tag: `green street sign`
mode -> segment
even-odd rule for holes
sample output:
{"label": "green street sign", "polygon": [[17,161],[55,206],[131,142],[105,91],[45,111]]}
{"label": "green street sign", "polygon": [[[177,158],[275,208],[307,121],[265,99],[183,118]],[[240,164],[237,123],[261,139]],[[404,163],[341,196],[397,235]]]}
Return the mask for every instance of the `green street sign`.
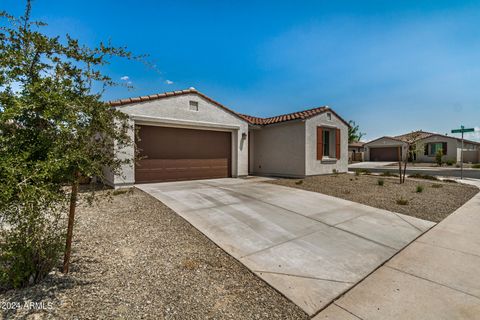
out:
{"label": "green street sign", "polygon": [[470,128],[464,129],[466,128],[460,128],[462,129],[457,129],[451,130],[451,133],[461,133],[474,132],[475,130],[474,128]]}

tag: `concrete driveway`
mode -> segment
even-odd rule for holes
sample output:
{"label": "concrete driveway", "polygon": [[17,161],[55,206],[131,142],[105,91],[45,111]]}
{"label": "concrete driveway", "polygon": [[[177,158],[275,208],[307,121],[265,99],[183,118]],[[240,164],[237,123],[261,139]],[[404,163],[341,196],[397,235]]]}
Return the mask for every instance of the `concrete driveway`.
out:
{"label": "concrete driveway", "polygon": [[221,179],[136,185],[138,188],[152,195],[174,210],[214,242],[295,303],[311,316],[365,277],[385,261],[433,225],[433,223],[317,193],[265,183],[258,178],[250,179]]}

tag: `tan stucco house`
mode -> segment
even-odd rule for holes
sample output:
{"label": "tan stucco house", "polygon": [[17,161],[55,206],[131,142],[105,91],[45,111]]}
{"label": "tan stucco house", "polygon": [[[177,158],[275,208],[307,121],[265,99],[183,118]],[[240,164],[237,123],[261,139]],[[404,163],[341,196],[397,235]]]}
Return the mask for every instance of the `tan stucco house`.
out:
{"label": "tan stucco house", "polygon": [[[384,136],[369,142],[364,145],[365,151],[365,161],[398,161],[399,157],[403,158],[407,153],[408,145],[413,143],[415,152],[411,160],[419,162],[435,162],[435,156],[438,150],[442,150],[443,154],[443,161],[461,162],[461,139],[454,137],[420,130],[397,136]],[[470,162],[475,163],[479,162],[480,143],[474,141],[464,140],[463,154],[464,162]]]}
{"label": "tan stucco house", "polygon": [[[346,172],[348,163],[348,123],[327,106],[266,118],[261,118],[237,113],[194,89],[183,90],[108,102],[111,106],[117,108],[128,115],[132,126],[138,130],[135,147],[115,151],[117,157],[134,159],[136,150],[140,159],[133,164],[124,166],[122,174],[117,176],[107,174],[107,182],[116,187],[128,186],[137,183],[248,176],[247,174],[273,176],[298,177],[331,173],[335,170],[339,172]],[[135,137],[134,130],[130,130],[131,137]]]}

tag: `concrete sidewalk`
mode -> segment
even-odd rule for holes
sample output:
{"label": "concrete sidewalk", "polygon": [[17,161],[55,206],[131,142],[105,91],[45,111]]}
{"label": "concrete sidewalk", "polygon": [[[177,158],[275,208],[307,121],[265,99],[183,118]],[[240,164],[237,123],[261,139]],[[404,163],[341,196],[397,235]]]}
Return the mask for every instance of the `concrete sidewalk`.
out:
{"label": "concrete sidewalk", "polygon": [[169,206],[209,238],[309,314],[313,315],[354,285],[415,238],[431,227],[434,223],[336,198],[322,194],[260,182],[256,179],[217,179],[208,180],[136,185]]}
{"label": "concrete sidewalk", "polygon": [[[366,320],[375,319],[430,319],[434,320],[469,319],[480,319],[480,194],[477,195],[451,215],[411,244],[380,268],[316,316],[314,320],[327,319],[347,320],[360,319]],[[469,183],[480,187],[480,181],[465,181]]]}

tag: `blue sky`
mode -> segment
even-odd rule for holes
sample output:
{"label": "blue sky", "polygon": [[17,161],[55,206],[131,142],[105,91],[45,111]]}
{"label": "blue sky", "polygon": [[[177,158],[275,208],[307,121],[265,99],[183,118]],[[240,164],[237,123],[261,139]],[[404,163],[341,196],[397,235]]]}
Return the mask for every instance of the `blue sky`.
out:
{"label": "blue sky", "polygon": [[[117,80],[126,75],[136,89],[115,88],[106,93],[105,99],[114,99],[194,87],[236,111],[257,116],[270,116],[327,104],[348,120],[355,120],[367,134],[367,140],[384,135],[394,135],[417,129],[445,133],[461,125],[480,128],[480,1],[303,1],[183,1],[35,0],[33,16],[49,23],[47,30],[52,34],[68,33],[91,45],[110,38],[115,45],[126,45],[134,53],[151,55],[148,60],[157,65],[159,74],[136,62],[117,62],[108,67],[109,74]],[[0,8],[19,14],[23,8],[20,0],[1,0]],[[480,131],[468,137],[480,141]]]}

